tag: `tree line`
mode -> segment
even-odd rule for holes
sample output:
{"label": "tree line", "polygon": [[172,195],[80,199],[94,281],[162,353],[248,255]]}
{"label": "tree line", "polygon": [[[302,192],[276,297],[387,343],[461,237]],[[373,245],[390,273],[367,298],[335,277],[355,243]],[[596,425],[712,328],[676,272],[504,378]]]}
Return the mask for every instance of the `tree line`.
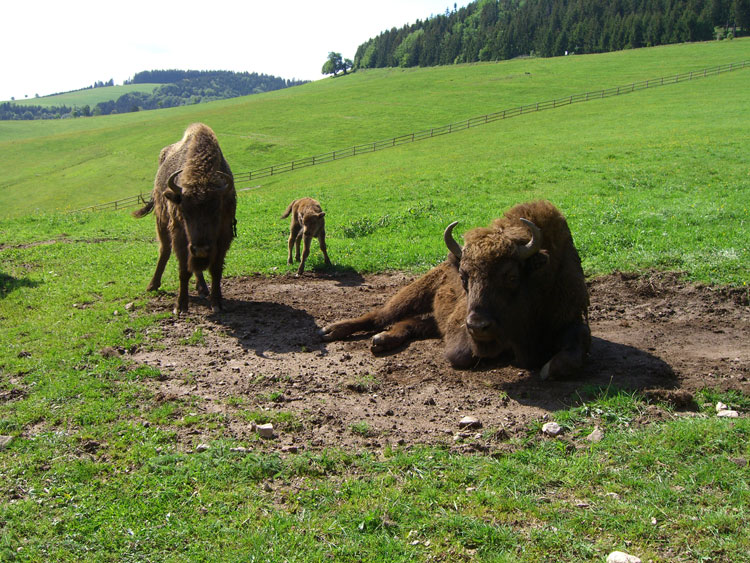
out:
{"label": "tree line", "polygon": [[407,26],[386,31],[359,46],[354,59],[354,69],[363,68],[428,66],[509,59],[529,55],[546,57],[577,53],[596,53],[682,42],[700,41],[745,35],[750,31],[750,0],[576,0],[477,0],[460,9],[453,10]]}
{"label": "tree line", "polygon": [[12,102],[0,103],[0,120],[47,119],[96,116],[189,105],[276,90],[304,83],[304,81],[290,80],[264,74],[226,71],[202,71],[156,70],[137,73],[124,84],[161,84],[151,92],[135,92],[123,94],[115,100],[100,102],[93,106],[71,107],[65,105],[49,107],[33,105],[19,105]]}

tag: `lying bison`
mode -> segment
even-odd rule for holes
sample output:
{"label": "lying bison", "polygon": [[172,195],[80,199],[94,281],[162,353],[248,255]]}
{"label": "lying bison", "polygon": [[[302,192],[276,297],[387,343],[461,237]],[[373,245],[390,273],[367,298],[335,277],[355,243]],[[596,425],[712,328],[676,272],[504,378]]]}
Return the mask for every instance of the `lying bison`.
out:
{"label": "lying bison", "polygon": [[327,341],[342,339],[355,332],[385,330],[373,336],[371,345],[373,352],[385,351],[399,346],[411,339],[440,336],[444,339],[447,358],[455,368],[471,368],[482,358],[493,358],[511,352],[517,365],[532,368],[542,367],[541,377],[570,375],[581,369],[590,345],[590,331],[588,325],[588,295],[580,260],[565,218],[550,202],[538,201],[515,206],[486,228],[476,228],[464,234],[465,247],[461,248],[452,235],[455,222],[445,229],[444,240],[450,252],[447,260],[399,291],[382,306],[357,318],[339,321],[323,328],[320,335]]}
{"label": "lying bison", "polygon": [[[288,243],[288,264],[292,264],[293,247],[296,247],[296,260],[300,263],[296,276],[300,276],[304,270],[306,260],[309,256],[312,237],[317,237],[326,265],[331,265],[327,250],[325,239],[325,214],[317,200],[310,198],[301,198],[291,202],[281,218],[287,218],[291,213],[290,232]],[[304,250],[300,261],[300,245],[304,238]]]}
{"label": "lying bison", "polygon": [[235,233],[236,195],[232,173],[222,154],[215,134],[207,125],[196,123],[187,128],[181,141],[163,148],[161,152],[151,200],[141,209],[132,214],[136,217],[142,217],[154,210],[160,246],[156,269],[148,287],[149,291],[159,289],[165,266],[173,249],[179,261],[180,290],[175,309],[176,314],[188,311],[188,283],[192,274],[196,274],[196,288],[202,295],[210,295],[202,271],[208,269],[211,275],[210,304],[215,313],[223,308],[220,285],[225,257]]}

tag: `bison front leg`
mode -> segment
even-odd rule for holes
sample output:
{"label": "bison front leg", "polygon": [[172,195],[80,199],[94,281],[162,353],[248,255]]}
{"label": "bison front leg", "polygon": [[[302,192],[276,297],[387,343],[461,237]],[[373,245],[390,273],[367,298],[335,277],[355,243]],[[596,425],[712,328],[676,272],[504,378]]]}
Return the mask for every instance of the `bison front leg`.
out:
{"label": "bison front leg", "polygon": [[180,284],[178,297],[174,313],[178,315],[188,312],[188,287],[191,274],[187,267],[187,264],[183,265],[181,262],[179,270],[179,278]]}
{"label": "bison front leg", "polygon": [[552,377],[569,377],[574,375],[582,369],[587,354],[590,348],[591,338],[590,327],[585,323],[576,323],[565,328],[561,333],[558,340],[558,350],[547,363],[545,363],[540,372],[540,378],[545,379]]}
{"label": "bison front leg", "polygon": [[186,242],[182,241],[184,244],[176,244],[174,249],[178,260],[179,268],[179,280],[180,284],[178,297],[174,310],[174,314],[179,315],[188,311],[188,287],[190,278],[192,274],[188,267],[188,255]]}
{"label": "bison front leg", "polygon": [[378,309],[356,318],[339,321],[328,325],[319,330],[319,334],[324,341],[332,341],[341,340],[357,332],[365,332],[379,328],[377,321]]}
{"label": "bison front leg", "polygon": [[[301,261],[296,274],[297,277],[303,273],[306,261],[309,255],[312,237],[305,235],[304,238],[304,249],[302,255]],[[297,254],[297,258],[299,261],[299,241],[298,239]]]}
{"label": "bison front leg", "polygon": [[221,290],[221,281],[223,272],[224,254],[223,252],[219,258],[218,256],[216,261],[211,263],[210,268],[211,280],[210,301],[211,307],[214,313],[217,313],[223,310],[223,301]]}
{"label": "bison front leg", "polygon": [[301,227],[298,225],[293,223],[290,229],[290,235],[288,241],[288,263],[289,265],[293,264],[293,250],[296,243],[296,258],[299,262],[299,240]]}
{"label": "bison front leg", "polygon": [[387,351],[398,347],[411,340],[428,338],[437,336],[439,334],[437,325],[434,318],[430,315],[410,318],[398,322],[392,326],[389,330],[381,332],[373,336],[371,343],[371,349],[373,353],[378,353]]}
{"label": "bison front leg", "polygon": [[436,267],[426,274],[400,290],[394,295],[381,307],[376,308],[365,314],[356,318],[343,320],[323,327],[319,332],[324,341],[341,340],[356,332],[366,332],[383,329],[401,320],[406,320],[423,315],[431,314],[433,299],[438,288],[444,277],[442,267]]}

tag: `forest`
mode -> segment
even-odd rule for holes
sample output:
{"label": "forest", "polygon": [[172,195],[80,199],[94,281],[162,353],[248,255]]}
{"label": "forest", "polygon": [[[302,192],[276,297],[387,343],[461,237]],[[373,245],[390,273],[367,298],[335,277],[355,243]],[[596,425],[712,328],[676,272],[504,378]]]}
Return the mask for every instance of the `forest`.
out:
{"label": "forest", "polygon": [[152,93],[140,92],[125,93],[114,100],[103,101],[93,106],[85,105],[81,107],[21,105],[10,102],[0,103],[0,120],[17,120],[50,119],[104,115],[188,105],[276,90],[304,83],[304,81],[289,80],[269,75],[245,72],[239,73],[230,71],[152,70],[137,73],[124,84],[161,84]]}
{"label": "forest", "polygon": [[547,57],[571,54],[597,53],[667,44],[729,38],[747,34],[750,29],[750,0],[613,0],[606,2],[598,0],[479,0],[459,9],[453,10],[407,26],[386,31],[359,46],[354,59],[354,69],[361,68],[429,66],[510,59],[521,56],[536,56]]}

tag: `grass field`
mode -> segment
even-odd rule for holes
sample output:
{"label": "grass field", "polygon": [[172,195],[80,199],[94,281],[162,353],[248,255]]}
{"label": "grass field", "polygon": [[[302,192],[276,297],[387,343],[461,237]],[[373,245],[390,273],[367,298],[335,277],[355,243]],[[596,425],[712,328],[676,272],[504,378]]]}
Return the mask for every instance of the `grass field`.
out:
{"label": "grass field", "polygon": [[[633,431],[628,425],[646,405],[640,396],[605,390],[586,405],[555,415],[577,433],[591,428],[593,411],[604,413],[606,440],[574,452],[559,442],[535,440],[535,427],[504,456],[462,456],[437,448],[307,452],[286,456],[230,451],[238,444],[222,435],[222,420],[203,421],[212,431],[212,449],[192,455],[174,448],[175,426],[191,423],[170,413],[189,412],[189,405],[157,401],[144,383],[160,374],[99,354],[103,347],[141,345],[163,316],[148,311],[144,287],[156,260],[153,219],[134,220],[126,211],[70,214],[64,211],[151,190],[159,149],[179,139],[187,123],[202,121],[214,128],[235,173],[444,124],[518,105],[748,59],[750,39],[594,55],[427,69],[382,69],[240,99],[157,111],[65,121],[0,122],[0,434],[15,438],[0,453],[0,560],[17,561],[541,561],[603,561],[608,551],[635,547],[643,561],[742,561],[748,549],[750,425],[744,416],[731,424],[712,418],[681,419]],[[309,195],[324,203],[330,249],[337,265],[363,272],[399,269],[422,272],[445,256],[440,233],[451,220],[461,221],[456,233],[483,224],[517,201],[543,197],[553,201],[567,214],[588,275],[653,268],[685,271],[690,279],[742,287],[748,285],[750,254],[750,157],[747,153],[749,70],[523,116],[447,136],[264,179],[239,194],[238,235],[227,259],[226,276],[285,272],[287,222],[278,219],[291,198]],[[705,406],[722,399],[747,412],[750,397],[706,390],[698,401]],[[163,289],[176,291],[175,261],[168,265]],[[133,301],[137,314],[112,315]],[[322,262],[314,252],[310,269]]]}
{"label": "grass field", "polygon": [[104,87],[86,89],[58,94],[46,96],[19,99],[13,100],[13,103],[20,105],[33,105],[47,107],[59,106],[76,107],[80,108],[88,104],[92,108],[99,103],[117,99],[124,94],[138,92],[150,93],[161,84],[129,84],[127,85],[110,86]]}

